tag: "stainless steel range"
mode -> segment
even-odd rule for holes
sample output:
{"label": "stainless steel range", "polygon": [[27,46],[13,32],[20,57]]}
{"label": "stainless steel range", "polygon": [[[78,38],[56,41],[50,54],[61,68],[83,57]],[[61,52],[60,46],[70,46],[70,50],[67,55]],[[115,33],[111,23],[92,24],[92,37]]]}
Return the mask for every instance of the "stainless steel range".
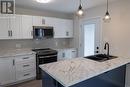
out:
{"label": "stainless steel range", "polygon": [[44,64],[54,62],[58,61],[57,60],[57,51],[49,48],[44,48],[46,49],[33,49],[31,50],[36,52],[36,79],[39,80],[40,80],[42,76],[41,71],[41,69],[39,67],[40,64]]}

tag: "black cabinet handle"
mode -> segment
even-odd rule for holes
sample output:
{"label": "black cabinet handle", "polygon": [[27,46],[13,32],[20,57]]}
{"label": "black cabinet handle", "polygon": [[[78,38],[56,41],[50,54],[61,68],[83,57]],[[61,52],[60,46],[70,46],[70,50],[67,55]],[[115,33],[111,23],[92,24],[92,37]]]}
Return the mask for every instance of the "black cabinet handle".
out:
{"label": "black cabinet handle", "polygon": [[11,38],[13,35],[13,33],[11,29],[10,33],[11,31]]}
{"label": "black cabinet handle", "polygon": [[22,58],[25,59],[29,59],[29,57],[24,57],[26,58]]}
{"label": "black cabinet handle", "polygon": [[24,74],[24,76],[29,76],[30,74],[29,72],[28,74]]}
{"label": "black cabinet handle", "polygon": [[11,36],[10,31],[9,29],[8,31],[8,36],[10,37]]}
{"label": "black cabinet handle", "polygon": [[27,67],[31,65],[23,65],[23,67]]}
{"label": "black cabinet handle", "polygon": [[13,59],[13,67],[15,64],[15,59]]}

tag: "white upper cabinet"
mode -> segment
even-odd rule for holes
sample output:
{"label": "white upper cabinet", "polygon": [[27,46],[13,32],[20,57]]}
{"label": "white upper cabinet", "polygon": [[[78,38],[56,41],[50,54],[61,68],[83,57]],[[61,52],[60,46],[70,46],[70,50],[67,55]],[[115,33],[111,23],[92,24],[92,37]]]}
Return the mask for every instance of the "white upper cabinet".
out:
{"label": "white upper cabinet", "polygon": [[0,21],[1,32],[0,33],[0,39],[21,39],[22,38],[21,33],[21,16],[19,15],[14,16],[16,17],[8,18],[10,17],[6,18],[1,18]]}
{"label": "white upper cabinet", "polygon": [[65,31],[62,27],[63,24],[61,20],[57,18],[44,17],[46,18],[44,18],[45,20],[45,25],[49,26],[53,26],[54,28],[54,38],[64,38],[65,36]]}
{"label": "white upper cabinet", "polygon": [[33,26],[43,26],[45,23],[45,21],[42,16],[33,16]]}
{"label": "white upper cabinet", "polygon": [[73,20],[66,19],[54,18],[48,17],[44,17],[45,21],[45,25],[49,26],[53,26],[54,28],[54,34],[55,32],[54,37],[55,38],[72,38],[73,36]]}
{"label": "white upper cabinet", "polygon": [[22,15],[22,24],[21,22],[22,27],[21,25],[22,31],[22,39],[32,39],[33,37],[33,31],[32,20],[32,16],[26,15]]}
{"label": "white upper cabinet", "polygon": [[1,18],[0,21],[0,39],[9,39],[10,34],[9,27],[9,19],[7,18]]}
{"label": "white upper cabinet", "polygon": [[66,20],[65,18],[64,23],[64,28],[66,35],[66,37],[70,38],[73,37],[73,20]]}
{"label": "white upper cabinet", "polygon": [[54,27],[54,38],[73,38],[73,20],[67,19],[56,18],[50,17],[35,16],[25,15],[17,15],[13,18],[1,18],[0,21],[0,31],[1,29],[0,35],[0,39],[33,39],[33,26],[50,26]]}
{"label": "white upper cabinet", "polygon": [[20,15],[16,15],[15,18],[10,18],[10,24],[11,36],[10,35],[11,38],[9,39],[22,39],[22,35],[21,30],[22,32],[21,27],[21,20],[22,16]]}

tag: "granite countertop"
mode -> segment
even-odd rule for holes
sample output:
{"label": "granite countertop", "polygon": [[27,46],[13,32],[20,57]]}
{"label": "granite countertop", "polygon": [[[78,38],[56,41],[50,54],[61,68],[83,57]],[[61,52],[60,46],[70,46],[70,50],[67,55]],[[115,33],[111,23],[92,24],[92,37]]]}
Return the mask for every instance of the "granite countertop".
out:
{"label": "granite countertop", "polygon": [[0,49],[0,58],[10,57],[15,56],[25,55],[30,54],[34,54],[36,53],[30,50],[32,49]]}
{"label": "granite countertop", "polygon": [[126,64],[130,63],[130,58],[120,57],[117,58],[103,62],[99,62],[83,58],[76,58],[74,59],[61,61],[53,63],[48,64],[40,65],[40,68],[47,73],[56,80],[60,83],[65,87],[68,87],[81,82],[91,78],[95,76],[99,75],[111,70],[119,67]]}

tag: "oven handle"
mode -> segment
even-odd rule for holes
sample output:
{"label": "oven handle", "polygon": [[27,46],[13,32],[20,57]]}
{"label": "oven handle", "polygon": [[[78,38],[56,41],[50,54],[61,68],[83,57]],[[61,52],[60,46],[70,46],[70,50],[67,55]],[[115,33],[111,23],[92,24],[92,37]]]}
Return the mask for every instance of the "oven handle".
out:
{"label": "oven handle", "polygon": [[53,55],[51,56],[43,56],[38,58],[45,58],[54,57],[58,55]]}

